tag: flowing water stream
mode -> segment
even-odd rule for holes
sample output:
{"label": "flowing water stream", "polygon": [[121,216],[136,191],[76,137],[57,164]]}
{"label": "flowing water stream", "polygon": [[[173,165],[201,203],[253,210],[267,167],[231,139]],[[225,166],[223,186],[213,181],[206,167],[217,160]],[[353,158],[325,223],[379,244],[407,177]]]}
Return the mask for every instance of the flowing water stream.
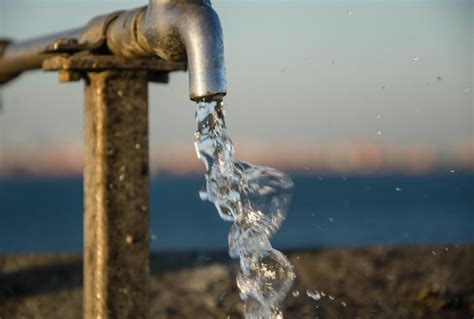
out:
{"label": "flowing water stream", "polygon": [[237,278],[237,285],[240,290],[240,296],[245,302],[244,310],[246,319],[258,319],[283,318],[279,305],[291,288],[295,277],[293,267],[285,255],[271,246],[269,239],[279,228],[286,216],[293,188],[293,182],[287,175],[273,168],[253,165],[246,162],[234,160],[234,151],[232,142],[227,135],[222,101],[197,102],[196,120],[199,128],[195,134],[195,144],[197,155],[206,167],[206,181],[204,189],[200,193],[201,199],[213,202],[221,218],[233,223],[228,237],[229,253],[231,257],[240,260],[240,272]]}

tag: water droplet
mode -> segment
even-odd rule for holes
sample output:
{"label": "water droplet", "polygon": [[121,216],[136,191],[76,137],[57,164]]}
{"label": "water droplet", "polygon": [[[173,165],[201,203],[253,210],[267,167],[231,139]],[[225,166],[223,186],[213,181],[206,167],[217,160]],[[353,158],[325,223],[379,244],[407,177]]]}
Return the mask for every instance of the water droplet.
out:
{"label": "water droplet", "polygon": [[309,167],[307,166],[305,166],[305,170],[309,170]]}
{"label": "water droplet", "polygon": [[298,290],[294,290],[292,293],[293,297],[298,297],[299,295],[300,294]]}
{"label": "water droplet", "polygon": [[380,131],[379,129],[377,132],[377,135],[381,135],[382,133],[381,129]]}
{"label": "water droplet", "polygon": [[334,221],[335,220],[331,217],[330,216],[329,220],[332,224]]}
{"label": "water droplet", "polygon": [[432,253],[435,257],[436,255],[436,253],[433,249]]}
{"label": "water droplet", "polygon": [[467,88],[464,88],[463,92],[464,90],[464,93],[469,93],[470,92],[470,88],[469,87],[465,87]]}
{"label": "water droplet", "polygon": [[437,75],[436,80],[441,81],[442,79],[442,77],[440,76],[438,76]]}
{"label": "water droplet", "polygon": [[450,173],[454,174],[456,172],[454,171],[456,170],[452,169],[451,168]]}
{"label": "water droplet", "polygon": [[448,252],[449,250],[449,248],[447,247],[445,247],[445,251]]}
{"label": "water droplet", "polygon": [[141,149],[141,144],[137,143],[136,142],[135,147],[137,150]]}
{"label": "water droplet", "polygon": [[399,187],[397,187],[394,189],[398,192],[401,192],[403,190]]}
{"label": "water droplet", "polygon": [[417,55],[416,57],[415,55],[413,58],[414,61],[417,61],[418,59]]}
{"label": "water droplet", "polygon": [[343,307],[347,307],[347,304],[343,301],[342,300],[341,304]]}
{"label": "water droplet", "polygon": [[328,295],[328,298],[332,301],[335,299],[334,296],[330,295]]}
{"label": "water droplet", "polygon": [[150,236],[150,239],[153,241],[157,239],[157,238],[156,234],[152,233]]}
{"label": "water droplet", "polygon": [[333,59],[332,64],[335,65],[336,63],[335,59],[334,61]]}
{"label": "water droplet", "polygon": [[320,300],[322,296],[319,292],[315,290],[316,291],[307,290],[306,293],[308,297],[316,301]]}
{"label": "water droplet", "polygon": [[351,15],[352,13],[352,11],[350,9],[348,12],[347,10],[347,15]]}
{"label": "water droplet", "polygon": [[379,115],[378,113],[376,116],[376,119],[380,119],[381,117],[380,113]]}
{"label": "water droplet", "polygon": [[127,244],[131,245],[133,242],[133,237],[130,235],[126,235],[126,238],[125,239]]}

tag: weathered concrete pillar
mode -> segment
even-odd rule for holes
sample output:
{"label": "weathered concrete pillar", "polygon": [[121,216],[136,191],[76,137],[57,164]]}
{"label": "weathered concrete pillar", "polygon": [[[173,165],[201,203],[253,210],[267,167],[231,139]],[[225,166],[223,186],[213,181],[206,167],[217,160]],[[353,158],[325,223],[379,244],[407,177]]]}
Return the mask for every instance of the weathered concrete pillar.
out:
{"label": "weathered concrete pillar", "polygon": [[149,170],[148,165],[148,116],[147,71],[131,71],[119,70],[114,71],[88,72],[85,81],[84,134],[85,147],[84,194],[84,318],[90,319],[107,318],[147,318],[149,261],[148,198]]}

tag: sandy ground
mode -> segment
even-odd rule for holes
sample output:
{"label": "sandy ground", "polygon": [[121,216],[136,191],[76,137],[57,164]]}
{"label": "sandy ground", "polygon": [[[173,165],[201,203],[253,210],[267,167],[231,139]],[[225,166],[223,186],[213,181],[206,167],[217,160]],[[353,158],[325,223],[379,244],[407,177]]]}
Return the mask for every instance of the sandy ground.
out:
{"label": "sandy ground", "polygon": [[[297,277],[293,293],[289,294],[283,306],[286,318],[470,318],[474,318],[474,246],[437,246],[433,247],[388,247],[333,249],[310,251],[294,251],[289,254],[295,266]],[[150,294],[150,318],[241,318],[241,306],[234,280],[237,269],[235,261],[230,260],[225,253],[173,253],[153,254],[151,259]],[[21,318],[81,318],[82,300],[82,258],[77,255],[22,255],[20,256],[0,256],[0,319]],[[315,301],[306,295],[307,290],[323,292],[327,295],[319,301]]]}

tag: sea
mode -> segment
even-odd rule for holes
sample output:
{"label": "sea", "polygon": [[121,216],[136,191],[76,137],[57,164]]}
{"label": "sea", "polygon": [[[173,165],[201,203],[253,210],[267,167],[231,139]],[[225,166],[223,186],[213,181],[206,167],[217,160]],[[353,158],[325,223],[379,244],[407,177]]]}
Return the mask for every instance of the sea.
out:
{"label": "sea", "polygon": [[[417,175],[407,175],[401,174],[330,176],[311,173],[292,175],[295,186],[293,199],[287,218],[279,231],[272,240],[273,246],[279,250],[308,249],[344,246],[455,244],[474,244],[474,173],[446,171],[437,174]],[[52,252],[77,252],[82,250],[83,236],[83,199],[82,181],[80,177],[43,178],[7,177],[0,178],[0,254]],[[150,201],[150,249],[156,251],[227,250],[227,235],[230,224],[220,219],[211,202],[201,202],[198,193],[204,184],[203,176],[178,176],[163,174],[151,178]]]}

